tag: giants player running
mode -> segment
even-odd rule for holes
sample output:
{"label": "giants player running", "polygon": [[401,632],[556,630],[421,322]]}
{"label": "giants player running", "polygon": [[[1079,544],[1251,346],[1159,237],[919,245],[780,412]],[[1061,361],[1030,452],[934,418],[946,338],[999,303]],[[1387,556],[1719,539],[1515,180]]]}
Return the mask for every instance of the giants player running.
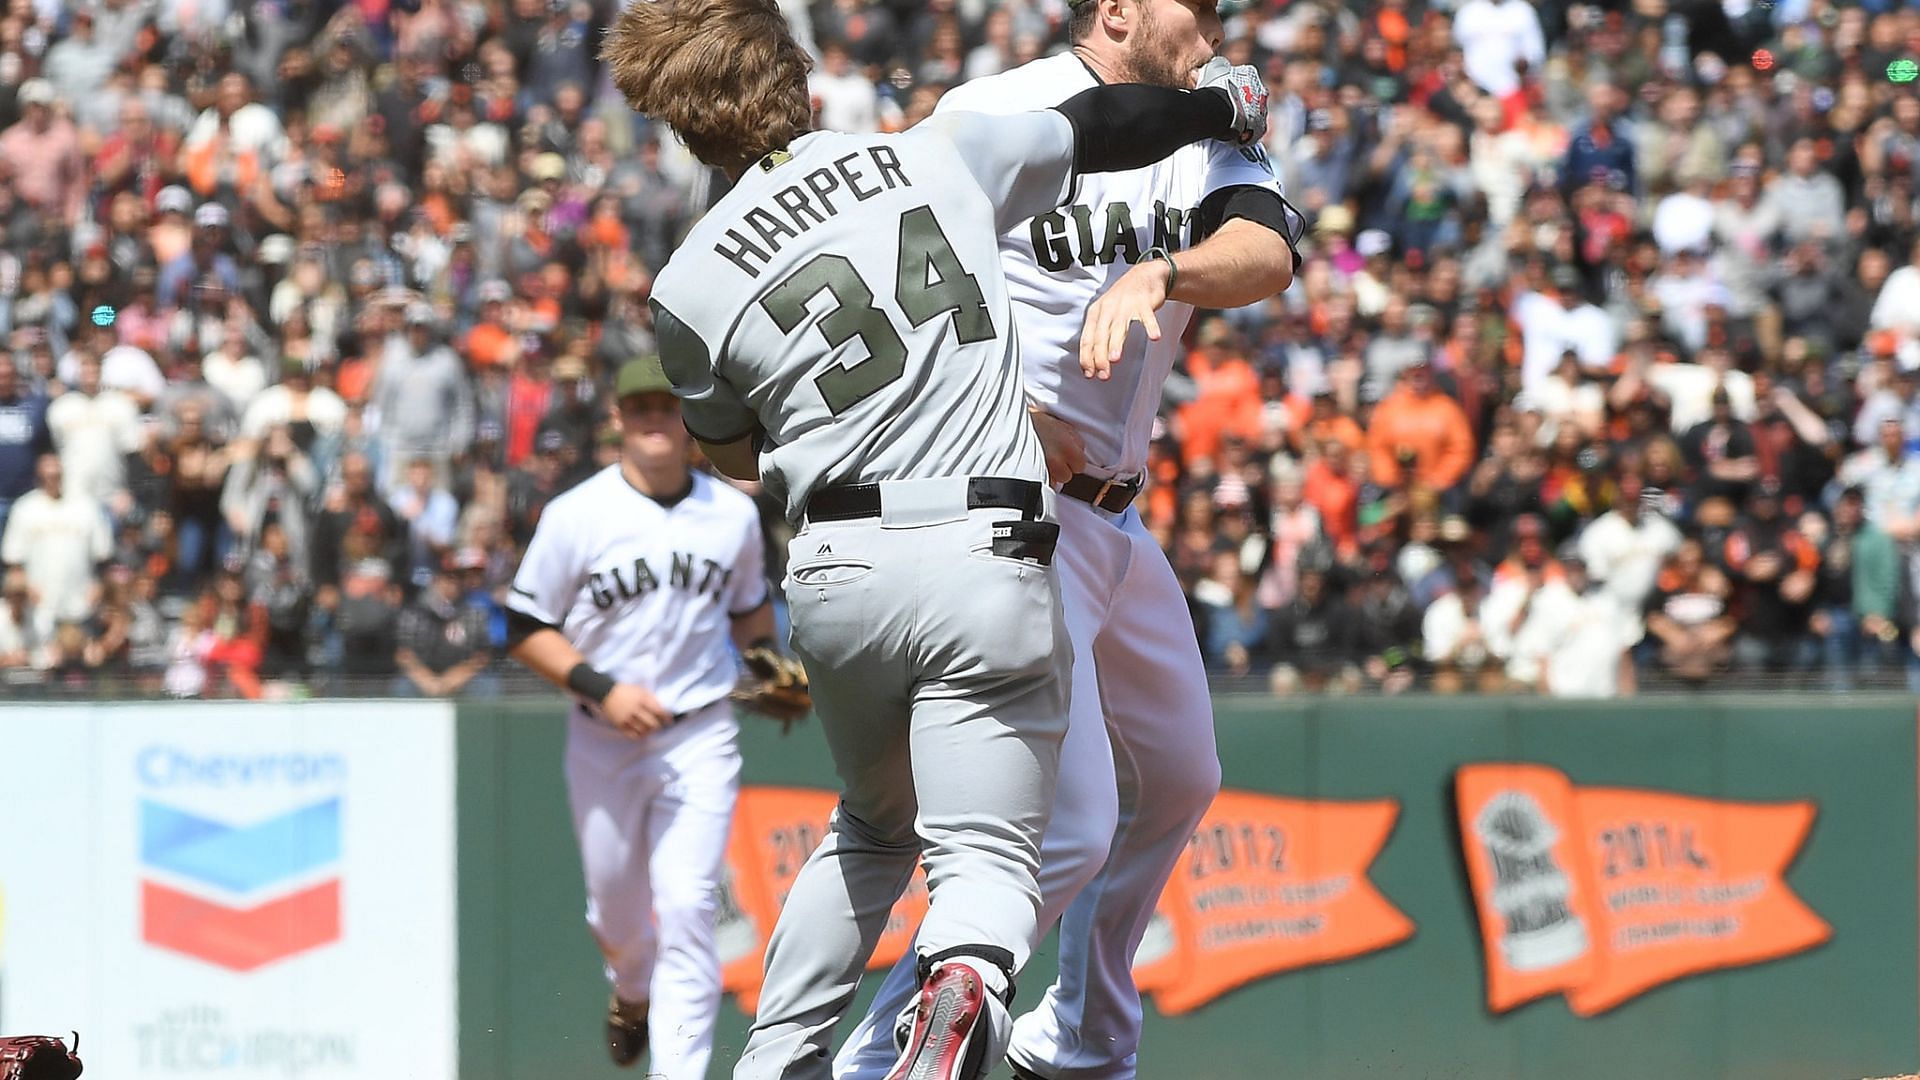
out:
{"label": "giants player running", "polygon": [[[1026,385],[1056,482],[1065,479],[1058,514],[1062,533],[1057,563],[1074,658],[1069,732],[1063,746],[1055,807],[1042,847],[1040,931],[1062,916],[1059,980],[1017,1024],[1010,1057],[1017,1076],[1098,1080],[1134,1077],[1142,1011],[1130,968],[1165,881],[1217,789],[1219,778],[1207,681],[1183,596],[1170,566],[1130,504],[1140,489],[1151,426],[1192,310],[1252,304],[1289,287],[1302,220],[1285,199],[1261,148],[1205,140],[1144,169],[1083,178],[1073,203],[1020,223],[1000,238],[1019,333]],[[1070,28],[1073,51],[958,86],[941,100],[937,112],[1016,113],[1113,82],[1189,87],[1223,36],[1213,0],[1074,0]],[[836,1065],[840,1078],[877,1078],[894,1055],[896,1020],[913,992],[911,961],[896,967]],[[1158,317],[1133,328],[1134,315],[1158,308]]]}
{"label": "giants player running", "polygon": [[1036,933],[1037,866],[1065,729],[1067,649],[1052,556],[1056,534],[1043,450],[1025,414],[1013,316],[994,238],[1017,222],[1070,201],[1078,173],[1143,167],[1197,137],[1255,141],[1265,125],[1266,92],[1251,69],[1224,69],[1198,92],[1141,86],[1092,88],[1048,110],[998,118],[952,113],[893,138],[810,132],[807,64],[772,0],[656,0],[627,6],[605,44],[614,81],[636,109],[670,125],[698,158],[729,173],[736,185],[695,227],[657,278],[651,298],[656,333],[690,429],[729,476],[761,476],[797,524],[786,583],[795,652],[806,662],[843,793],[825,839],[799,873],[772,934],[760,1004],[735,1080],[816,1080],[830,1075],[830,1039],[916,860],[924,863],[931,897],[914,963],[920,998],[891,1080],[974,1080],[999,1059],[1011,1031],[1004,1003]]}
{"label": "giants player running", "polygon": [[578,698],[570,716],[565,767],[588,893],[587,920],[601,948],[613,990],[605,1027],[614,1062],[630,1066],[652,1045],[651,1073],[669,1080],[705,1080],[722,985],[713,923],[740,767],[736,724],[727,698],[739,676],[731,645],[770,644],[773,633],[759,514],[748,496],[689,467],[690,439],[658,358],[626,363],[617,374],[615,419],[622,438],[620,460],[559,497],[544,510],[507,600],[511,656]]}

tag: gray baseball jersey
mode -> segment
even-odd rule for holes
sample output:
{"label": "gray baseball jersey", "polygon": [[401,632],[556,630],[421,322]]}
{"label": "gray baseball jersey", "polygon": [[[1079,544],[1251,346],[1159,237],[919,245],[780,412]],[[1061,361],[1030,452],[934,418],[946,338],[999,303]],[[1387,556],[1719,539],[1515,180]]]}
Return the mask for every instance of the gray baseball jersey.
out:
{"label": "gray baseball jersey", "polygon": [[704,442],[727,443],[761,431],[759,473],[796,519],[809,494],[825,485],[962,475],[993,475],[1045,481],[1044,457],[1024,411],[1015,326],[999,264],[998,235],[1072,197],[1074,133],[1063,114],[1048,111],[990,118],[963,113],[937,117],[894,137],[811,132],[754,166],[689,235],[655,282],[652,301],[663,364],[683,401],[686,426]]}

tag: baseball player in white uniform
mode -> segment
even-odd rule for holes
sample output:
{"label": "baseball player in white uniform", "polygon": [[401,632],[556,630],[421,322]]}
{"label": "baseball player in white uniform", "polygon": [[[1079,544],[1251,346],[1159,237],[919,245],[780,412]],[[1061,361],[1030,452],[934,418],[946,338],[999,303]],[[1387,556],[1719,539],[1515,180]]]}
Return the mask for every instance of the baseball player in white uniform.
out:
{"label": "baseball player in white uniform", "polygon": [[[1192,310],[1252,304],[1289,287],[1302,219],[1286,202],[1263,151],[1203,140],[1143,169],[1084,177],[1072,203],[1013,226],[1000,243],[1020,337],[1026,387],[1056,481],[1064,480],[1057,565],[1074,657],[1070,720],[1052,818],[1042,845],[1040,934],[1061,919],[1059,979],[1016,1025],[1010,1058],[1017,1076],[1098,1080],[1134,1077],[1142,1009],[1130,968],[1164,885],[1219,784],[1208,686],[1185,600],[1167,560],[1131,505],[1141,485],[1152,424]],[[1020,112],[1110,82],[1188,86],[1213,55],[1223,32],[1212,0],[1079,0],[1072,6],[1071,51],[956,87],[942,98],[935,115]],[[836,1062],[836,1076],[869,1080],[880,1076],[896,1050],[896,1019],[913,994],[913,970],[904,962],[894,971]],[[1159,308],[1157,335],[1124,317],[1144,300]],[[1110,380],[1088,380],[1083,370],[1118,355]]]}
{"label": "baseball player in white uniform", "polygon": [[574,695],[564,765],[588,894],[587,921],[605,957],[612,992],[605,1029],[613,1061],[630,1066],[651,1048],[650,1074],[672,1080],[705,1080],[722,989],[714,926],[724,854],[739,783],[738,729],[728,699],[740,673],[733,650],[771,640],[773,627],[759,515],[749,496],[690,467],[690,444],[677,401],[657,357],[624,364],[615,380],[616,416],[622,439],[621,459],[552,501],[545,509],[510,589],[510,655]]}
{"label": "baseball player in white uniform", "polygon": [[955,113],[894,137],[810,132],[807,64],[772,0],[661,0],[628,6],[606,41],[614,80],[636,109],[670,125],[698,158],[729,172],[736,185],[697,225],[656,279],[651,298],[656,334],[690,428],[722,470],[783,494],[795,525],[786,584],[794,649],[812,672],[814,699],[844,789],[826,838],[799,873],[771,937],[760,1004],[735,1080],[829,1077],[832,1035],[917,858],[926,869],[930,898],[914,961],[919,997],[889,1080],[975,1080],[1002,1057],[1011,1026],[1006,1003],[1032,945],[1040,896],[1035,876],[1064,733],[1069,654],[1052,557],[1056,534],[1043,450],[1026,415],[1012,312],[994,238],[1017,222],[1069,201],[1079,173],[1141,167],[1195,138],[1258,139],[1267,97],[1251,69],[1225,69],[1198,92],[1138,86],[1100,88],[1044,111],[994,118]]}

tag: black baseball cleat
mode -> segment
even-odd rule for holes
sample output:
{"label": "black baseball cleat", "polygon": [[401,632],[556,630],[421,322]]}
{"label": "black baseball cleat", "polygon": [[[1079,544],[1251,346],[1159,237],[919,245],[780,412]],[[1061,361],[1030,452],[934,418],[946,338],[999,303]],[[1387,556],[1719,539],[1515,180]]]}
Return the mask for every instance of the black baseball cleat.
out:
{"label": "black baseball cleat", "polygon": [[982,1052],[987,1033],[979,1029],[985,1021],[985,998],[988,991],[978,973],[963,963],[948,963],[935,973],[921,989],[910,1032],[899,1059],[885,1080],[976,1080],[983,1070],[984,1052],[971,1053],[977,1041]]}
{"label": "black baseball cleat", "polygon": [[624,1067],[633,1066],[648,1050],[648,1004],[623,1002],[617,995],[611,995],[609,1001],[605,1024],[606,1041],[611,1059],[616,1065]]}

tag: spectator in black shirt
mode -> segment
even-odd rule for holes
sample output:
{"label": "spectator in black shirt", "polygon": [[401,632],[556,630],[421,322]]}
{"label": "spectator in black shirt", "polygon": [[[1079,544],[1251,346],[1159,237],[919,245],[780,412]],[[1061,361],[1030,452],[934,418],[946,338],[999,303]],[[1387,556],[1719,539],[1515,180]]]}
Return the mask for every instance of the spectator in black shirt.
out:
{"label": "spectator in black shirt", "polygon": [[403,57],[396,66],[394,81],[376,96],[375,108],[383,123],[395,160],[409,174],[419,174],[424,163],[425,140],[424,135],[427,124],[437,117],[442,103],[441,99],[430,96],[430,81],[433,77],[434,61],[430,55],[417,53]]}
{"label": "spectator in black shirt", "polygon": [[1646,630],[1665,670],[1688,682],[1703,683],[1723,668],[1731,654],[1731,643],[1737,624],[1730,605],[1731,589],[1724,573],[1707,562],[1701,541],[1688,537],[1668,560],[1646,604]]}
{"label": "spectator in black shirt", "polygon": [[333,626],[338,635],[336,672],[351,682],[347,689],[364,693],[384,688],[397,670],[396,658],[397,626],[403,595],[387,561],[363,558],[341,575]]}
{"label": "spectator in black shirt", "polygon": [[567,447],[565,436],[559,432],[550,430],[539,433],[535,442],[535,453],[518,468],[509,473],[507,488],[507,510],[509,530],[516,544],[523,548],[531,539],[534,529],[547,502],[565,490],[563,475],[565,468],[564,453]]}
{"label": "spectator in black shirt", "polygon": [[1382,547],[1369,554],[1369,561],[1348,602],[1360,627],[1354,638],[1368,684],[1388,694],[1401,693],[1411,688],[1414,675],[1413,662],[1421,634],[1421,613],[1413,604],[1410,593],[1391,569],[1390,548]]}
{"label": "spectator in black shirt", "polygon": [[1317,565],[1302,567],[1295,599],[1273,613],[1270,623],[1271,654],[1285,658],[1274,670],[1272,680],[1275,693],[1307,692],[1318,693],[1336,686],[1347,689],[1356,688],[1360,676],[1354,662],[1354,620],[1349,607],[1331,593],[1326,568]]}
{"label": "spectator in black shirt", "polygon": [[462,573],[448,561],[436,571],[432,583],[400,617],[396,662],[402,678],[395,681],[396,692],[406,696],[452,697],[461,693],[485,670],[490,658],[490,629],[486,613],[466,604]]}
{"label": "spectator in black shirt", "polygon": [[312,595],[305,563],[292,556],[286,531],[277,519],[266,524],[245,568],[243,578],[251,603],[259,608],[264,617],[265,639],[259,673],[266,678],[303,677],[307,670],[307,636],[311,612]]}
{"label": "spectator in black shirt", "polygon": [[1711,400],[1712,413],[1710,418],[1696,425],[1684,434],[1680,445],[1687,464],[1695,474],[1690,501],[1697,504],[1713,498],[1726,498],[1737,504],[1743,501],[1748,487],[1760,475],[1754,440],[1748,425],[1734,418],[1728,392],[1723,387],[1714,390]]}
{"label": "spectator in black shirt", "polygon": [[1750,428],[1761,478],[1779,483],[1783,509],[1790,515],[1814,503],[1833,476],[1836,447],[1826,422],[1788,387],[1777,384],[1772,376],[1763,371],[1755,375],[1756,416]]}
{"label": "spectator in black shirt", "polygon": [[1520,515],[1541,512],[1541,487],[1547,471],[1545,456],[1538,448],[1527,446],[1513,423],[1500,423],[1495,427],[1489,442],[1488,457],[1475,466],[1468,483],[1468,520],[1477,529],[1484,531],[1505,531]]}
{"label": "spectator in black shirt", "polygon": [[1819,578],[1820,552],[1781,512],[1778,483],[1765,479],[1754,486],[1747,503],[1745,519],[1735,527],[1725,544],[1724,563],[1736,580],[1740,630],[1735,642],[1736,660],[1742,668],[1771,671],[1802,670],[1817,661],[1817,644],[1808,634]]}
{"label": "spectator in black shirt", "polygon": [[373,488],[372,466],[364,455],[350,452],[341,459],[341,481],[326,493],[321,511],[315,516],[310,543],[312,581],[321,590],[337,589],[347,565],[360,558],[383,558],[391,564],[404,557],[405,533],[396,515]]}

